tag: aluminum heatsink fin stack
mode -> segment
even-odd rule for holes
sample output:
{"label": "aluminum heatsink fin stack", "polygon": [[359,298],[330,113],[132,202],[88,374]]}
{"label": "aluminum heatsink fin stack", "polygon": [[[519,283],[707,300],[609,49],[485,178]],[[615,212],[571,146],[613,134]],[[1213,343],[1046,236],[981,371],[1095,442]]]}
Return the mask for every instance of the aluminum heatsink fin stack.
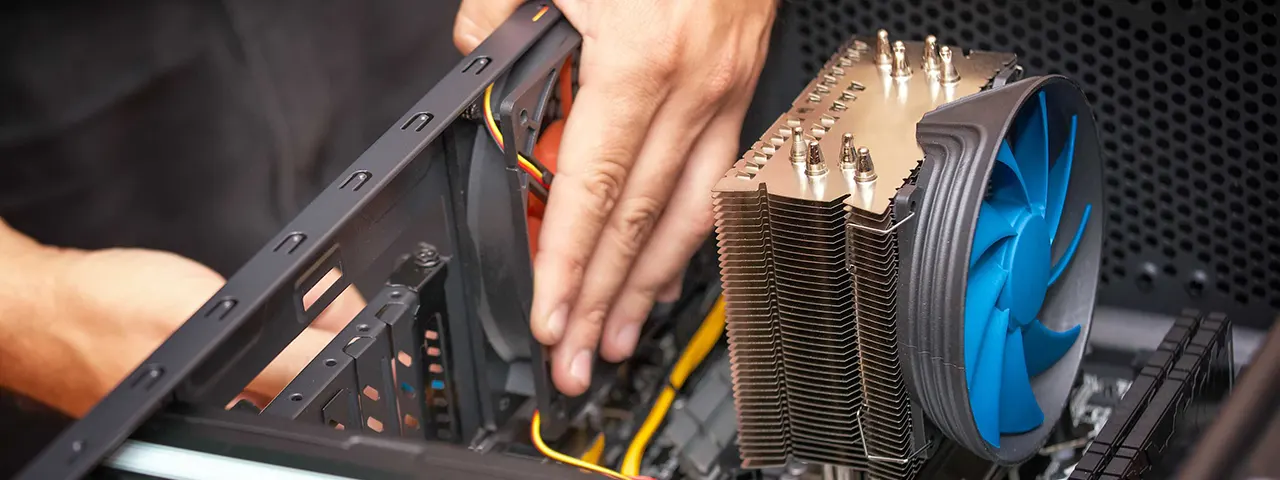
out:
{"label": "aluminum heatsink fin stack", "polygon": [[862,387],[865,406],[862,411],[861,427],[870,464],[869,471],[874,478],[913,478],[923,461],[914,455],[921,432],[914,430],[911,401],[903,379],[898,350],[897,295],[899,263],[896,231],[889,231],[894,219],[893,208],[880,215],[853,208],[848,208],[848,249],[849,267],[854,279],[853,287],[857,308],[858,345],[863,373]]}
{"label": "aluminum heatsink fin stack", "polygon": [[820,202],[770,195],[768,199],[778,321],[781,332],[782,354],[791,426],[793,453],[801,460],[861,469],[867,466],[857,422],[863,404],[857,342],[853,281],[846,259],[846,216],[842,199]]}
{"label": "aluminum heatsink fin stack", "polygon": [[790,430],[787,421],[787,396],[783,382],[779,326],[775,320],[777,309],[774,299],[773,268],[765,194],[763,188],[753,191],[714,193],[714,200],[721,273],[726,303],[728,337],[734,387],[734,397],[739,428],[738,444],[744,466],[752,468],[785,464],[790,453]]}
{"label": "aluminum heatsink fin stack", "polygon": [[[917,137],[917,123],[928,113],[1017,76],[1014,54],[974,51],[938,44],[932,36],[924,42],[894,42],[883,30],[873,38],[854,38],[842,45],[798,95],[788,110],[772,123],[714,187],[722,273],[728,304],[727,322],[740,427],[740,454],[747,467],[782,465],[788,457],[877,478],[913,478],[929,453],[927,413],[930,406],[922,403],[914,353],[900,351],[915,344],[919,333],[938,330],[928,317],[906,326],[907,299],[932,285],[899,286],[917,260],[899,246],[923,221],[913,213],[927,189],[913,182],[925,154]],[[932,261],[945,267],[959,260],[958,256]],[[950,394],[942,391],[924,391],[925,398]],[[938,215],[944,221],[964,221]]]}

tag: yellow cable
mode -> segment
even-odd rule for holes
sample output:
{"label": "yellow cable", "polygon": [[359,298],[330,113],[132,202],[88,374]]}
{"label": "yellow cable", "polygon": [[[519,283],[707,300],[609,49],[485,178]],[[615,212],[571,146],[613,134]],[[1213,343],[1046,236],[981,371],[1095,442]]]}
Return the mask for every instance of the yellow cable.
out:
{"label": "yellow cable", "polygon": [[[495,138],[500,147],[506,148],[504,138],[492,115],[491,102],[493,83],[486,88],[483,98],[483,114],[490,132]],[[517,152],[517,157],[518,161],[525,170],[537,179],[539,183],[544,183],[541,171],[535,166],[525,157],[521,154]]]}
{"label": "yellow cable", "polygon": [[632,480],[627,476],[612,470],[596,465],[587,462],[556,451],[547,446],[541,437],[540,429],[541,425],[539,412],[535,411],[532,419],[531,430],[531,437],[534,444],[539,451],[549,458],[565,464],[604,475],[617,480]]}
{"label": "yellow cable", "polygon": [[664,387],[641,427],[634,437],[626,452],[621,470],[623,475],[632,476],[638,475],[644,452],[651,438],[662,423],[676,396],[676,389],[681,388],[688,378],[714,347],[723,333],[725,326],[725,303],[722,295],[714,305],[674,366],[669,377],[668,386]]}
{"label": "yellow cable", "polygon": [[589,463],[598,465],[606,446],[604,433],[600,433],[595,438],[591,445],[588,448],[579,458],[584,461]]}

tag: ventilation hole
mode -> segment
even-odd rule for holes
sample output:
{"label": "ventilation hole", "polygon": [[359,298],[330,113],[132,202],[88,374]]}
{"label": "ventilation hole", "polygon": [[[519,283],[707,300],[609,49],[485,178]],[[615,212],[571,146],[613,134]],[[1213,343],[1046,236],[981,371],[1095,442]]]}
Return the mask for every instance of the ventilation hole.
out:
{"label": "ventilation hole", "polygon": [[1151,274],[1144,272],[1135,279],[1135,283],[1138,289],[1144,293],[1149,293],[1153,289],[1154,279]]}
{"label": "ventilation hole", "polygon": [[1203,293],[1205,286],[1203,281],[1199,279],[1193,279],[1188,282],[1186,286],[1186,290],[1189,295],[1193,297],[1200,297]]}
{"label": "ventilation hole", "polygon": [[414,429],[418,429],[420,426],[418,419],[414,416],[409,414],[404,414],[403,425],[409,428]]}
{"label": "ventilation hole", "polygon": [[366,419],[366,423],[367,427],[375,432],[381,433],[384,427],[382,422],[375,418],[371,416]]}
{"label": "ventilation hole", "polygon": [[406,367],[411,367],[413,363],[413,359],[411,355],[403,351],[398,351],[396,358],[399,363]]}
{"label": "ventilation hole", "polygon": [[[1099,137],[1108,163],[1103,173],[1108,224],[1104,264],[1108,282],[1099,298],[1104,301],[1134,302],[1133,307],[1150,308],[1160,300],[1135,288],[1139,273],[1132,270],[1123,282],[1113,267],[1151,262],[1159,267],[1149,275],[1153,293],[1161,287],[1192,289],[1186,260],[1198,260],[1205,271],[1235,273],[1239,256],[1250,269],[1261,259],[1280,258],[1280,177],[1279,134],[1273,127],[1280,116],[1280,77],[1275,68],[1280,65],[1280,3],[1251,0],[1158,0],[1047,2],[1011,2],[1000,0],[864,6],[852,0],[803,1],[784,11],[795,17],[778,23],[798,48],[792,68],[769,70],[765,75],[782,75],[777,84],[804,86],[831,56],[833,43],[854,30],[864,33],[887,27],[894,36],[915,41],[932,32],[948,43],[1017,52],[1029,76],[1060,72],[1081,82],[1095,110]],[[1271,318],[1280,306],[1275,287],[1266,296],[1250,291],[1257,285],[1280,284],[1280,268],[1264,268],[1248,288],[1221,274],[1200,280],[1200,289],[1222,294],[1202,297],[1205,308],[1230,308],[1246,302],[1257,318]],[[1175,265],[1172,275],[1164,266]]]}
{"label": "ventilation hole", "polygon": [[365,396],[371,400],[375,401],[379,401],[380,397],[380,393],[377,389],[370,385],[366,385],[362,391]]}

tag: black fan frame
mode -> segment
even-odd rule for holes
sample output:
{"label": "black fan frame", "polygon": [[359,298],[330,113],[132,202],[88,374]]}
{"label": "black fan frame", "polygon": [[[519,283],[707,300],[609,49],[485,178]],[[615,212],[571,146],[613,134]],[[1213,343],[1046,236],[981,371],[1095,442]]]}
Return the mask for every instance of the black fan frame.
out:
{"label": "black fan frame", "polygon": [[[1030,458],[1042,446],[1061,413],[1079,368],[1088,338],[1096,296],[1105,218],[1102,202],[1102,161],[1095,117],[1080,86],[1060,75],[1029,78],[956,101],[925,115],[917,127],[917,138],[925,153],[917,184],[899,195],[899,208],[907,207],[917,214],[898,237],[902,260],[899,346],[909,389],[924,413],[945,435],[983,457],[1002,464],[1014,464]],[[1014,124],[1016,115],[1043,90],[1047,96],[1051,158],[1056,158],[1066,132],[1073,114],[1078,120],[1073,168],[1061,224],[1078,225],[1087,203],[1094,209],[1071,265],[1049,290],[1040,318],[1047,327],[1061,331],[1079,323],[1082,333],[1072,349],[1049,370],[1032,379],[1032,386],[1046,419],[1038,429],[1019,435],[1003,435],[999,449],[981,439],[969,405],[963,353],[965,295],[968,273],[969,259],[979,206],[985,194],[999,145]],[[1076,230],[1063,227],[1054,242],[1053,258],[1060,258]]]}

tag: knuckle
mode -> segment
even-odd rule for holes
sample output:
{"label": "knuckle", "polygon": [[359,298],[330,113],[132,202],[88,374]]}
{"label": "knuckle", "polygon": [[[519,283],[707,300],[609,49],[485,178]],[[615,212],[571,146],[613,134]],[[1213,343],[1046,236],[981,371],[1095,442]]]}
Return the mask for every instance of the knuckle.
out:
{"label": "knuckle", "polygon": [[583,185],[586,190],[595,201],[594,207],[601,213],[606,213],[612,210],[625,182],[628,168],[623,164],[622,153],[615,153],[601,152],[605,153],[597,158],[583,176]]}
{"label": "knuckle", "polygon": [[620,207],[614,223],[614,228],[618,247],[629,257],[638,253],[651,233],[662,211],[662,204],[656,200],[646,197],[641,197],[629,201]]}
{"label": "knuckle", "polygon": [[582,326],[587,328],[588,332],[599,332],[604,324],[605,312],[606,306],[598,303],[589,306],[588,311],[581,317],[580,321]]}
{"label": "knuckle", "polygon": [[714,98],[721,98],[727,96],[736,90],[740,82],[747,76],[742,73],[743,69],[740,64],[742,55],[732,50],[722,54],[720,60],[712,65],[712,69],[705,78],[704,87],[707,94]]}

